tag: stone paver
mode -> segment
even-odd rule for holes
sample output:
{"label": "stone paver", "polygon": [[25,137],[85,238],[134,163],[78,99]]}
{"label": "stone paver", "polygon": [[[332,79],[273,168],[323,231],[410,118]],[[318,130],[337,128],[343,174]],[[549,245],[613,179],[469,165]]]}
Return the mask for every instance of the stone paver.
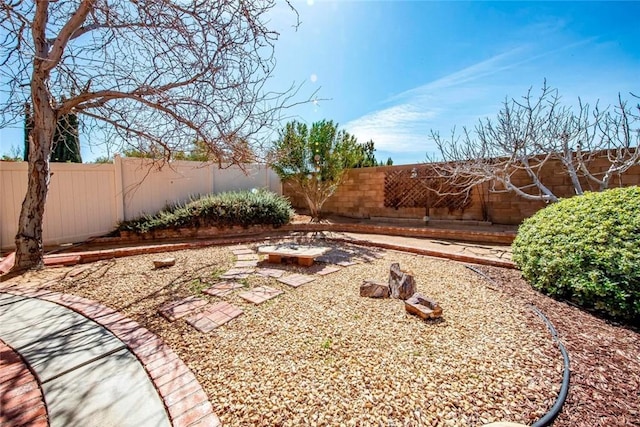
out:
{"label": "stone paver", "polygon": [[276,279],[280,282],[288,285],[292,287],[296,288],[304,284],[314,281],[316,279],[312,276],[300,274],[293,274],[291,275]]}
{"label": "stone paver", "polygon": [[238,296],[248,301],[258,305],[266,301],[276,297],[284,293],[284,292],[278,289],[273,288],[265,286],[262,286],[251,289],[253,290],[245,292],[239,294]]}
{"label": "stone paver", "polygon": [[340,271],[341,269],[342,268],[326,265],[314,273],[314,274],[318,275],[323,276]]}
{"label": "stone paver", "polygon": [[237,256],[240,255],[256,254],[254,253],[256,252],[248,248],[238,248],[236,249],[232,249],[232,253]]}
{"label": "stone paver", "polygon": [[257,274],[266,277],[280,278],[284,275],[286,271],[284,270],[275,269],[271,268],[259,268],[254,272]]}
{"label": "stone paver", "polygon": [[257,261],[259,260],[259,256],[257,254],[253,253],[249,254],[240,254],[236,255],[237,260],[240,261]]}
{"label": "stone paver", "polygon": [[340,261],[335,263],[338,265],[344,267],[352,266],[357,264],[357,262],[351,261]]}
{"label": "stone paver", "polygon": [[194,296],[191,296],[186,298],[168,303],[164,305],[159,309],[159,313],[170,321],[174,321],[190,314],[206,305],[207,301],[204,299],[198,298]]}
{"label": "stone paver", "polygon": [[234,282],[222,282],[218,283],[207,289],[203,290],[203,292],[209,295],[217,297],[222,297],[232,293],[236,289],[244,287],[242,284]]}
{"label": "stone paver", "polygon": [[234,268],[238,269],[245,268],[250,268],[257,267],[258,263],[258,260],[250,260],[245,261],[238,261],[234,264]]}
{"label": "stone paver", "polygon": [[233,268],[229,270],[223,274],[219,276],[222,279],[244,279],[249,277],[255,270],[254,268],[243,267],[245,268]]}
{"label": "stone paver", "polygon": [[209,304],[203,312],[190,316],[186,320],[188,323],[199,331],[205,333],[211,332],[218,327],[243,314],[243,311],[233,305],[223,301],[215,304]]}

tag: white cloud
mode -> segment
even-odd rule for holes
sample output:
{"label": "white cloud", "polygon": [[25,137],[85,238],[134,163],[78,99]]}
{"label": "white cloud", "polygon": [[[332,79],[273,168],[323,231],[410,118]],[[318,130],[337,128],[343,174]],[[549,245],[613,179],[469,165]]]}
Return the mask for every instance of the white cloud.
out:
{"label": "white cloud", "polygon": [[489,116],[496,115],[505,96],[522,96],[530,86],[543,83],[535,81],[521,83],[523,78],[516,72],[521,65],[594,41],[589,39],[536,54],[532,46],[522,45],[420,86],[400,93],[384,101],[389,107],[368,113],[345,124],[345,129],[361,141],[374,140],[377,149],[394,152],[412,152],[434,150],[430,137],[431,129],[440,131],[444,135],[448,134],[453,127],[474,127],[483,112],[490,111]]}

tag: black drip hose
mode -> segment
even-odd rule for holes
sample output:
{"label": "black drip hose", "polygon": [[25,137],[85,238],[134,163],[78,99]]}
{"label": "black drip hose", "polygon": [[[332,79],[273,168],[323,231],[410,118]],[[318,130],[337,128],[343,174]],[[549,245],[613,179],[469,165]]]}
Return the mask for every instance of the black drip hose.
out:
{"label": "black drip hose", "polygon": [[[559,339],[556,329],[548,319],[538,308],[531,304],[532,310],[544,321],[561,353],[563,358],[564,369],[562,382],[559,394],[554,404],[548,412],[530,427],[545,427],[551,425],[560,412],[567,398],[570,381],[570,359],[565,347]],[[495,285],[496,282],[480,270],[472,266],[466,265],[464,266],[473,271]]]}
{"label": "black drip hose", "polygon": [[550,332],[562,355],[564,368],[563,377],[560,391],[554,404],[550,410],[541,418],[532,425],[532,427],[545,427],[551,424],[560,412],[567,397],[570,381],[570,359],[565,347],[558,337],[557,332],[551,323],[541,311],[532,304],[532,309],[546,324]]}

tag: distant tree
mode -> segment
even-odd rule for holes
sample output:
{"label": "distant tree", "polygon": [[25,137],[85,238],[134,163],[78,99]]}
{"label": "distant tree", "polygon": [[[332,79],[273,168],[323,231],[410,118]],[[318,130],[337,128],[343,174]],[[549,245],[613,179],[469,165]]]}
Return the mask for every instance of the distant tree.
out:
{"label": "distant tree", "polygon": [[386,162],[386,166],[391,166],[393,165],[393,161],[391,157],[388,157],[387,161]]}
{"label": "distant tree", "polygon": [[93,163],[98,164],[104,164],[113,163],[113,158],[109,156],[100,156],[96,158]]}
{"label": "distant tree", "polygon": [[347,169],[352,168],[362,157],[362,149],[355,137],[342,130],[338,130],[338,125],[330,121],[323,120],[312,124],[310,129],[306,124],[295,121],[289,122],[281,132],[278,140],[274,142],[271,154],[271,166],[283,181],[287,181],[293,185],[295,191],[304,197],[314,221],[319,221],[323,204],[333,195],[341,182]]}
{"label": "distant tree", "polygon": [[72,113],[82,116],[83,125],[106,141],[127,141],[135,146],[140,141],[158,145],[169,151],[180,150],[195,139],[204,140],[217,159],[230,163],[238,162],[233,144],[240,138],[259,145],[264,131],[280,121],[282,109],[292,105],[295,87],[272,93],[267,88],[275,66],[274,47],[279,34],[268,27],[276,1],[168,1],[152,0],[131,2],[58,0],[54,1],[0,1],[0,71],[5,95],[0,100],[0,128],[21,121],[24,102],[32,101],[33,127],[28,136],[29,166],[27,188],[18,222],[14,271],[41,267],[43,263],[42,224],[50,177],[49,159],[54,146],[54,133],[59,120]]}
{"label": "distant tree", "polygon": [[358,145],[358,149],[357,160],[353,167],[355,168],[374,167],[378,165],[374,152],[375,153],[374,141],[370,140],[365,143]]}
{"label": "distant tree", "polygon": [[[559,195],[554,194],[541,171],[552,160],[556,160],[560,166],[554,173],[568,175],[576,195],[583,195],[586,184],[590,190],[602,191],[611,185],[613,177],[624,173],[633,166],[640,164],[640,132],[638,128],[640,105],[631,108],[619,95],[619,104],[612,110],[595,108],[591,111],[588,104],[580,102],[577,111],[562,105],[557,90],[549,88],[545,82],[539,95],[535,97],[531,90],[520,100],[505,100],[496,120],[486,119],[480,121],[473,131],[464,128],[461,135],[456,135],[454,130],[450,139],[443,139],[438,132],[432,131],[432,138],[439,149],[442,162],[434,163],[434,169],[444,181],[456,184],[445,188],[456,188],[465,193],[478,184],[488,183],[491,191],[509,191],[529,200],[556,202]],[[604,172],[596,172],[593,167],[596,160],[607,163]],[[513,182],[512,177],[525,172],[528,182]]]}

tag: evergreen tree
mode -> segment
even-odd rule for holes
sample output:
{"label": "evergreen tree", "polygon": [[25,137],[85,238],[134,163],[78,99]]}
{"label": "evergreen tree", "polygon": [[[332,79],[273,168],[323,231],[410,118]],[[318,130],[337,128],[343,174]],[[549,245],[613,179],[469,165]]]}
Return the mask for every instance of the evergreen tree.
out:
{"label": "evergreen tree", "polygon": [[[61,162],[82,163],[79,139],[79,122],[76,114],[71,113],[61,118],[58,122],[54,133],[53,148],[50,158],[50,162]],[[28,162],[29,150],[29,133],[33,127],[33,120],[30,106],[27,102],[25,106],[24,141],[24,160]]]}

